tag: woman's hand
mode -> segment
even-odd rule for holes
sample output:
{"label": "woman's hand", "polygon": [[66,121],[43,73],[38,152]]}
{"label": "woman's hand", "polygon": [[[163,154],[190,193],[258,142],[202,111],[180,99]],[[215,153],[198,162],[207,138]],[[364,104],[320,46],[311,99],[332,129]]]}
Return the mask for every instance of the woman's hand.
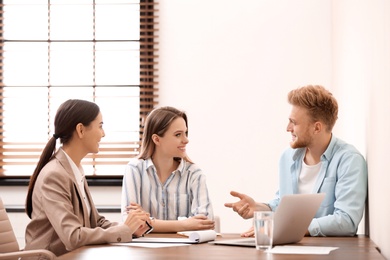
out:
{"label": "woman's hand", "polygon": [[139,209],[135,209],[128,212],[128,215],[124,223],[126,225],[131,229],[131,232],[135,235],[133,236],[139,237],[145,234],[145,232],[149,230],[150,228],[148,224],[147,226],[147,221],[151,225],[151,221],[148,213],[144,212],[144,211]]}
{"label": "woman's hand", "polygon": [[183,230],[205,230],[214,229],[215,227],[215,221],[210,219],[206,216],[202,214],[200,214],[186,219],[184,220],[179,220],[183,225],[182,231]]}
{"label": "woman's hand", "polygon": [[126,207],[126,211],[129,212],[132,210],[139,210],[144,211],[143,209],[139,204],[135,203],[130,203],[130,205]]}

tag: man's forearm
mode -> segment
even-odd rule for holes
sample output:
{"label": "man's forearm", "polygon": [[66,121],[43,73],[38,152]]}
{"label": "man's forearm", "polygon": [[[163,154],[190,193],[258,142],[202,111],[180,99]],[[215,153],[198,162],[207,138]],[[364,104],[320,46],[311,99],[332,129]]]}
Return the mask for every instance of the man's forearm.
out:
{"label": "man's forearm", "polygon": [[258,203],[257,201],[256,206],[256,211],[272,211],[271,207],[268,204],[264,203]]}

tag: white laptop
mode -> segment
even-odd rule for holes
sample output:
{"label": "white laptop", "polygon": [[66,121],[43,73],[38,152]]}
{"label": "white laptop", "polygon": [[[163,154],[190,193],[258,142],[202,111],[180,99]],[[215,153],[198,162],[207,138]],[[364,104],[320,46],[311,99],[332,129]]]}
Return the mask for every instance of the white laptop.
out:
{"label": "white laptop", "polygon": [[[322,202],[325,196],[325,193],[315,194],[300,194],[286,195],[282,197],[278,207],[274,215],[274,230],[273,245],[289,244],[299,242],[304,236],[310,224]],[[255,237],[245,238],[219,240],[213,241],[208,243],[220,245],[245,246],[255,247]]]}

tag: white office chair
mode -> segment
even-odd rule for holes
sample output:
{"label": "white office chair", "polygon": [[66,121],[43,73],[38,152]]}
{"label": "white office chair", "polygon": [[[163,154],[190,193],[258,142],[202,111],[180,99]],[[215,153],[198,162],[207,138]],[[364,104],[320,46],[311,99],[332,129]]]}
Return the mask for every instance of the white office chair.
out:
{"label": "white office chair", "polygon": [[7,259],[7,260],[14,259],[18,259],[21,257],[36,257],[40,259],[56,259],[56,255],[50,251],[42,249],[36,250],[20,250],[17,240],[10,221],[9,220],[8,215],[5,208],[2,200],[0,196],[0,260]]}

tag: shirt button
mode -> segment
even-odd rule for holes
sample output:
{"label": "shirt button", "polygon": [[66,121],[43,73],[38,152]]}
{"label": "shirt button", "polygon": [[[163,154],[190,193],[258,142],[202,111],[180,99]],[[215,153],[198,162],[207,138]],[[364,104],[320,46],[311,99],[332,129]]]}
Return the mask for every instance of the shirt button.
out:
{"label": "shirt button", "polygon": [[117,242],[121,242],[121,238],[119,236],[117,239]]}

